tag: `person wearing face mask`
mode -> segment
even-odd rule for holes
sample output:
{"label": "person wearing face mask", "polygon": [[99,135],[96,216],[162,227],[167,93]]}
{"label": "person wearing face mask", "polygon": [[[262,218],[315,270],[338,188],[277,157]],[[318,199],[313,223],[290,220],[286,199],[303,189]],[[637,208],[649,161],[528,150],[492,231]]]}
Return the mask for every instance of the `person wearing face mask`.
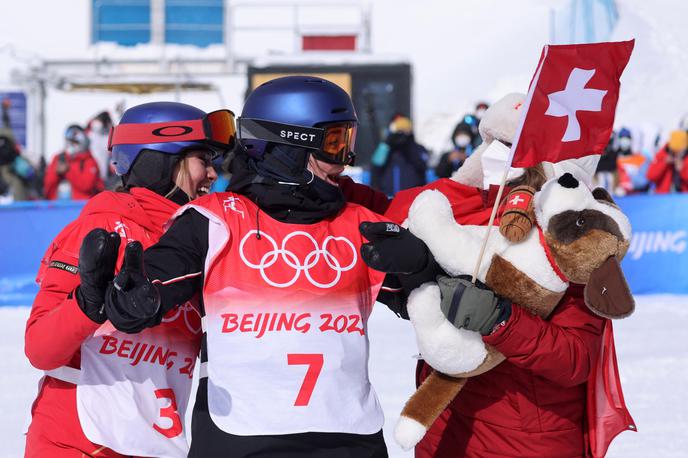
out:
{"label": "person wearing face mask", "polygon": [[655,185],[654,192],[658,194],[662,194],[676,192],[688,192],[688,134],[682,130],[676,130],[670,133],[669,141],[656,154],[647,172],[648,179]]}
{"label": "person wearing face mask", "polygon": [[90,149],[92,154],[98,165],[100,173],[101,179],[105,181],[112,175],[109,164],[110,156],[108,149],[108,136],[113,124],[110,114],[106,111],[102,111],[88,122],[86,129],[86,133],[90,143]]}
{"label": "person wearing face mask", "polygon": [[93,196],[104,189],[103,181],[100,176],[99,168],[89,149],[89,141],[84,129],[77,125],[70,125],[65,131],[65,147],[63,151],[55,155],[45,172],[44,183],[44,194],[46,199],[50,200],[61,199],[84,200]]}
{"label": "person wearing face mask", "polygon": [[603,188],[611,194],[614,194],[616,189],[618,180],[617,173],[617,160],[618,150],[614,146],[614,135],[612,135],[599,161],[595,172],[594,179],[595,186]]}
{"label": "person wearing face mask", "polygon": [[482,101],[481,101],[476,104],[475,111],[475,116],[478,120],[478,125],[484,114],[489,107],[489,106],[486,102]]}
{"label": "person wearing face mask", "polygon": [[473,114],[468,114],[464,117],[464,121],[468,123],[472,128],[472,145],[473,149],[477,148],[482,142],[482,138],[479,133],[479,126],[484,114],[489,107],[489,104],[483,101],[481,101],[476,104],[475,109]]}
{"label": "person wearing face mask", "polygon": [[376,149],[371,160],[371,178],[372,186],[391,197],[401,190],[424,185],[426,181],[426,175],[428,152],[424,147],[416,142],[413,132],[412,122],[407,116],[395,115],[390,121],[387,138]]}
{"label": "person wearing face mask", "polygon": [[[27,434],[25,457],[112,457],[147,456],[186,457],[188,449],[184,428],[184,415],[190,393],[192,373],[200,345],[201,329],[197,301],[189,296],[174,311],[159,317],[160,326],[131,336],[118,331],[103,307],[102,294],[122,258],[126,243],[136,241],[146,247],[153,245],[161,237],[165,223],[181,205],[206,194],[216,176],[210,161],[233,147],[235,130],[233,115],[227,110],[206,113],[190,105],[172,102],[157,102],[135,106],[125,112],[118,126],[113,129],[108,148],[112,153],[113,165],[123,184],[117,192],[105,191],[90,199],[77,219],[64,228],[49,246],[39,268],[37,279],[40,286],[27,322],[25,336],[25,354],[33,366],[45,372],[32,412],[32,421]],[[79,262],[79,249],[85,237],[97,247],[111,247],[111,257],[97,262]],[[91,233],[93,228],[105,228]]]}
{"label": "person wearing face mask", "polygon": [[473,134],[471,126],[463,120],[455,126],[452,136],[452,141],[454,148],[450,151],[443,154],[440,159],[434,171],[439,178],[449,178],[457,170],[461,167],[466,159],[473,151]]}
{"label": "person wearing face mask", "polygon": [[[141,246],[128,245],[124,267],[103,294],[106,315],[120,317],[112,323],[122,331],[133,333],[155,328],[161,315],[196,294],[200,294],[205,334],[201,351],[201,378],[193,413],[190,457],[249,456],[291,457],[324,456],[332,458],[388,456],[382,433],[382,411],[368,377],[368,352],[367,321],[385,274],[371,270],[361,260],[359,250],[364,241],[358,228],[363,220],[380,221],[382,217],[361,206],[346,201],[337,177],[344,165],[351,163],[358,121],[350,96],[334,83],[317,77],[291,76],[268,81],[249,94],[238,122],[240,149],[231,163],[232,178],[227,192],[207,195],[177,211],[173,224],[157,244],[147,250],[141,263]],[[111,257],[109,248],[84,244],[81,262],[94,262]]]}
{"label": "person wearing face mask", "polygon": [[647,175],[651,160],[652,159],[641,151],[633,151],[633,139],[631,131],[627,128],[621,128],[617,137],[617,145],[615,149],[617,159],[618,185],[615,189],[614,194],[622,196],[628,194],[644,193],[648,191],[651,184]]}

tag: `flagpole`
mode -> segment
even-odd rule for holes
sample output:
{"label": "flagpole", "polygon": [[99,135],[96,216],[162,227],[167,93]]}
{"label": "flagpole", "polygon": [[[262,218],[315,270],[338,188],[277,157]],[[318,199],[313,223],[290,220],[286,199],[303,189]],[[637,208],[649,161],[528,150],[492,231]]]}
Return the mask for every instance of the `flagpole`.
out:
{"label": "flagpole", "polygon": [[471,282],[475,284],[490,235],[493,223],[496,217],[497,210],[499,207],[513,159],[528,112],[532,100],[533,94],[539,80],[541,70],[544,65],[549,49],[549,45],[544,45],[543,54],[531,84],[522,110],[523,110],[511,149],[505,165],[503,176],[500,185],[492,210],[487,230],[472,276]]}
{"label": "flagpole", "polygon": [[475,284],[476,280],[481,264],[491,231],[501,199],[508,175],[510,167],[510,160],[505,169],[491,214],[488,225],[487,233],[484,238],[480,252],[472,276],[471,282]]}

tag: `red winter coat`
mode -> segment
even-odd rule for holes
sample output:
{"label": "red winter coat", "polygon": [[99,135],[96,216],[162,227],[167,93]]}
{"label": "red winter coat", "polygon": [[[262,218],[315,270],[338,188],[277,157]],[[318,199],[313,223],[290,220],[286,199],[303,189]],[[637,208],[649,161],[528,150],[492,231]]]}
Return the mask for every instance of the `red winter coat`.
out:
{"label": "red winter coat", "polygon": [[[40,287],[27,322],[25,337],[25,353],[33,366],[42,370],[50,370],[66,365],[76,368],[80,367],[80,344],[100,326],[84,315],[71,293],[79,282],[79,276],[72,271],[78,264],[78,257],[82,239],[91,230],[97,227],[118,232],[126,238],[140,241],[145,248],[157,242],[163,232],[162,226],[180,206],[144,188],[133,188],[130,193],[103,192],[88,202],[77,219],[64,228],[51,244],[41,262],[37,278]],[[122,455],[94,444],[87,439],[81,429],[76,408],[76,385],[47,376],[43,380],[38,396],[32,407],[32,421],[27,436],[25,457],[74,457],[77,450],[85,456],[120,458]],[[121,243],[119,256],[121,260],[126,243]]]}
{"label": "red winter coat", "polygon": [[[572,284],[548,321],[542,320],[518,305],[514,305],[512,315],[506,325],[484,339],[507,357],[506,361],[481,376],[469,379],[464,388],[431,428],[416,448],[416,457],[474,457],[479,458],[516,457],[572,457],[589,456],[593,446],[596,456],[603,456],[612,438],[633,424],[624,403],[618,378],[610,322],[589,312],[583,301],[582,286]],[[444,179],[424,187],[441,190],[450,199],[457,221],[463,224],[487,224],[496,193],[496,186],[485,192]],[[421,189],[416,189],[397,195],[386,215],[400,222],[406,217],[409,205]],[[426,377],[430,368],[421,362],[418,368],[418,384]]]}
{"label": "red winter coat", "polygon": [[[55,155],[45,172],[44,183],[44,194],[46,199],[53,200],[57,198],[57,190],[61,181],[65,180],[69,182],[71,186],[71,200],[84,200],[93,196],[104,189],[104,184],[100,174],[98,166],[90,151],[84,151],[73,154],[59,153]],[[69,167],[66,173],[62,176],[58,175],[57,170],[58,163],[62,161],[66,161]]]}
{"label": "red winter coat", "polygon": [[655,184],[655,193],[660,194],[671,193],[675,174],[679,173],[680,192],[684,192],[688,191],[688,154],[682,159],[675,159],[683,162],[680,171],[676,171],[673,163],[668,163],[667,160],[669,154],[667,150],[668,145],[665,145],[662,149],[657,152],[650,165],[647,172],[647,179]]}

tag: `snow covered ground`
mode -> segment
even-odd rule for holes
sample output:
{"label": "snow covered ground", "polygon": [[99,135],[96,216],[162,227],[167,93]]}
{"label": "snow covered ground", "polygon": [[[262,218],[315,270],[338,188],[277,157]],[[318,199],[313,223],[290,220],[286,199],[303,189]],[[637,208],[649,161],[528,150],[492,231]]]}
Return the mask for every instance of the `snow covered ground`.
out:
{"label": "snow covered ground", "polygon": [[[638,433],[626,432],[617,437],[608,453],[608,457],[688,457],[688,345],[683,341],[685,325],[688,320],[688,296],[639,296],[636,313],[630,318],[615,324],[616,345],[626,401],[639,428]],[[391,432],[401,407],[413,390],[416,345],[409,325],[386,310],[382,305],[372,315],[370,325],[371,347],[371,377],[379,395],[386,417],[385,433],[391,457],[411,457],[412,453],[404,453],[393,441]],[[23,354],[23,334],[25,321],[29,311],[28,307],[2,307],[0,311],[0,357],[9,369],[0,374],[0,457],[21,457],[24,444],[23,429],[28,422],[28,414],[40,374],[29,365]]]}

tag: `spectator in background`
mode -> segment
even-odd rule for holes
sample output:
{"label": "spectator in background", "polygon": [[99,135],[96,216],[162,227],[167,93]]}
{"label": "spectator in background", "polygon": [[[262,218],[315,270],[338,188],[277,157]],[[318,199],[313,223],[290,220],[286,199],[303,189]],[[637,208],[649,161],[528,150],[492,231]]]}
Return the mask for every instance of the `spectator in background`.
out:
{"label": "spectator in background", "polygon": [[[110,114],[106,111],[102,111],[89,121],[85,130],[90,143],[90,150],[93,157],[98,165],[100,176],[103,181],[108,181],[108,178],[115,176],[110,167],[110,153],[108,150],[108,141],[110,130],[113,124]],[[116,180],[118,184],[120,180]]]}
{"label": "spectator in background", "polygon": [[0,128],[0,195],[8,195],[9,201],[23,201],[29,199],[29,185],[31,181],[35,176],[35,171],[33,167],[21,154],[20,149],[15,140],[10,121],[9,109],[12,103],[8,97],[2,100],[2,128]]}
{"label": "spectator in background", "polygon": [[481,120],[485,112],[489,107],[489,103],[482,101],[481,101],[476,104],[475,112],[475,116],[476,116],[478,120]]}
{"label": "spectator in background", "polygon": [[614,135],[612,135],[598,163],[594,178],[595,187],[601,187],[611,194],[615,194],[618,179],[617,172],[617,161],[618,151],[614,146]]}
{"label": "spectator in background", "polygon": [[6,129],[0,129],[0,194],[11,194],[14,200],[26,200],[27,191],[25,185],[19,176],[15,172],[15,162],[19,157],[19,151],[15,143],[14,138],[10,130]]}
{"label": "spectator in background", "polygon": [[489,107],[488,103],[481,101],[476,104],[475,108],[474,113],[465,115],[463,120],[472,127],[472,145],[473,149],[477,148],[482,142],[482,138],[479,133],[479,128],[480,122],[485,112]]}
{"label": "spectator in background", "polygon": [[687,154],[688,144],[688,133],[683,130],[676,130],[671,133],[668,143],[661,149],[656,154],[648,170],[647,175],[648,179],[655,185],[655,193],[660,194],[675,192],[683,192],[688,191],[688,158]]}
{"label": "spectator in background", "polygon": [[44,190],[45,198],[49,200],[64,199],[85,200],[96,194],[104,189],[103,181],[100,176],[98,165],[89,150],[89,142],[84,129],[77,125],[70,125],[65,132],[65,150],[55,155],[55,156],[46,170],[44,180]]}
{"label": "spectator in background", "polygon": [[392,196],[401,190],[425,184],[426,180],[425,175],[427,167],[426,163],[428,156],[427,150],[415,141],[411,120],[407,117],[400,115],[396,115],[391,119],[386,140],[377,147],[371,159],[372,168],[371,172],[372,186],[389,196]]}
{"label": "spectator in background", "polygon": [[452,142],[454,147],[451,151],[443,153],[435,169],[435,172],[438,178],[449,178],[455,171],[459,169],[465,160],[473,152],[473,142],[474,138],[472,128],[469,124],[462,120],[455,128],[452,135]]}
{"label": "spectator in background", "polygon": [[644,153],[633,151],[633,138],[630,130],[626,128],[621,128],[617,136],[616,147],[618,183],[614,194],[622,196],[628,194],[644,193],[648,191],[650,183],[647,177],[647,171],[649,166],[650,160]]}

